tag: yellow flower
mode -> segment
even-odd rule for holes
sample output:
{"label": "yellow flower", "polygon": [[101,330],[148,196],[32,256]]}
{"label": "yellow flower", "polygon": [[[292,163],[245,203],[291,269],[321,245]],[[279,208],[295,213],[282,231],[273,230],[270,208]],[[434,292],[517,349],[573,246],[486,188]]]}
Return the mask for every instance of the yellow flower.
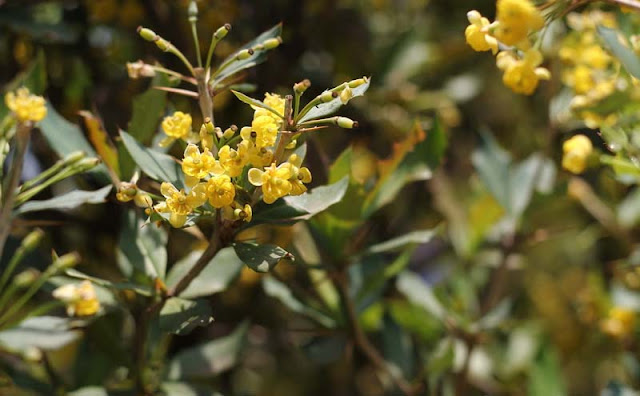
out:
{"label": "yellow flower", "polygon": [[171,142],[176,139],[181,139],[186,140],[192,132],[191,128],[192,126],[192,119],[190,114],[186,114],[177,110],[172,116],[168,116],[163,119],[161,126],[166,135],[169,137]]}
{"label": "yellow flower", "polygon": [[200,183],[194,186],[188,194],[183,189],[179,190],[170,183],[164,181],[161,185],[161,193],[166,199],[163,205],[156,205],[156,210],[160,212],[170,213],[171,215],[169,220],[172,226],[178,228],[184,225],[187,219],[187,215],[191,213],[193,209],[202,205],[206,202],[207,198],[204,183]]}
{"label": "yellow flower", "polygon": [[288,163],[284,163],[277,167],[275,163],[273,163],[263,171],[254,167],[248,171],[248,178],[250,183],[255,186],[262,186],[263,198],[265,203],[270,204],[279,198],[285,196],[291,192],[292,186],[289,180],[291,177],[291,165]]}
{"label": "yellow flower", "polygon": [[96,295],[95,290],[91,282],[87,280],[78,285],[74,284],[67,284],[56,288],[53,292],[54,297],[64,302],[67,306],[67,314],[70,316],[91,316],[98,312],[100,308],[100,303]]}
{"label": "yellow flower", "polygon": [[201,154],[196,144],[188,144],[188,145],[184,153],[184,159],[182,163],[182,169],[185,175],[187,176],[186,181],[187,186],[191,187],[198,183],[203,178],[211,173],[216,174],[220,174],[224,173],[224,170],[218,161],[216,161],[211,152],[206,148]]}
{"label": "yellow flower", "polygon": [[491,50],[494,55],[498,52],[498,42],[495,37],[491,36],[488,32],[488,28],[490,24],[487,18],[481,16],[480,12],[473,10],[466,13],[470,24],[465,30],[465,35],[467,43],[476,51],[486,51]]}
{"label": "yellow flower", "polygon": [[608,317],[600,323],[602,331],[614,337],[622,338],[631,334],[634,328],[635,322],[635,312],[622,307],[614,307],[609,310]]}
{"label": "yellow flower", "polygon": [[306,192],[307,188],[304,184],[310,183],[312,179],[309,169],[305,167],[301,167],[302,158],[296,154],[292,154],[289,158],[287,163],[290,165],[291,176],[288,181],[291,183],[292,187],[290,195],[300,195]]}
{"label": "yellow flower", "polygon": [[[251,141],[258,147],[266,147],[274,145],[277,137],[278,127],[276,120],[272,117],[268,115],[259,115],[253,118],[250,137],[253,139]],[[253,136],[253,132],[255,132],[255,137]]]}
{"label": "yellow flower", "polygon": [[210,178],[206,184],[206,193],[209,203],[216,208],[220,208],[231,205],[235,197],[235,187],[228,175],[220,175]]}
{"label": "yellow flower", "polygon": [[530,49],[525,52],[523,59],[516,59],[511,52],[502,52],[498,54],[496,63],[499,68],[504,70],[503,80],[504,84],[511,88],[514,92],[529,95],[534,92],[538,84],[539,80],[543,79],[547,80],[550,79],[550,73],[546,68],[538,67],[542,62],[543,59],[541,53],[535,49]]}
{"label": "yellow flower", "polygon": [[252,209],[250,205],[245,203],[244,207],[238,207],[234,209],[233,214],[234,219],[239,219],[245,222],[250,222],[252,218]]}
{"label": "yellow flower", "polygon": [[[263,102],[264,103],[271,108],[276,111],[279,115],[284,116],[285,100],[277,94],[266,93]],[[272,112],[263,108],[253,107],[255,110],[254,118],[265,115],[270,117],[274,119],[277,124],[281,124],[282,118],[279,117]]]}
{"label": "yellow flower", "polygon": [[221,148],[218,154],[220,163],[226,172],[231,177],[236,177],[240,175],[244,167],[248,162],[249,158],[248,151],[248,146],[249,142],[244,141],[237,145],[237,149],[233,149],[226,145]]}
{"label": "yellow flower", "polygon": [[243,141],[247,143],[248,149],[247,156],[248,154],[248,162],[254,166],[259,167],[263,167],[267,166],[273,162],[273,158],[274,154],[272,150],[265,147],[257,147],[248,141]]}
{"label": "yellow flower", "polygon": [[23,122],[28,121],[37,122],[45,118],[47,111],[44,98],[41,96],[31,94],[27,87],[21,87],[15,92],[8,92],[5,96],[5,102],[7,106],[14,114],[18,121]]}
{"label": "yellow flower", "polygon": [[593,149],[591,141],[585,135],[576,135],[563,143],[563,155],[562,164],[563,168],[575,174],[583,172],[586,167],[587,159]]}
{"label": "yellow flower", "polygon": [[541,29],[544,24],[544,20],[539,12],[533,4],[528,0],[498,0],[496,4],[497,11],[496,16],[496,20],[498,24],[495,30],[495,37],[500,41],[507,45],[515,45],[526,39],[530,32]]}

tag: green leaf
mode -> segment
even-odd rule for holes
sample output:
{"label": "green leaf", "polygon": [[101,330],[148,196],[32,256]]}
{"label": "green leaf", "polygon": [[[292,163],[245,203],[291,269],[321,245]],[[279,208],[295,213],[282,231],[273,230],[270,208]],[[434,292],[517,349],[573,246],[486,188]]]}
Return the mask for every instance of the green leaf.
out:
{"label": "green leaf", "polygon": [[47,200],[33,201],[34,200],[27,202],[19,207],[14,213],[17,214],[22,214],[30,212],[46,210],[61,210],[72,209],[84,204],[97,204],[105,202],[107,196],[113,187],[109,185],[98,190],[92,191],[72,191],[67,193]]}
{"label": "green leaf", "polygon": [[167,259],[166,245],[168,236],[166,230],[153,224],[145,224],[144,220],[138,215],[136,211],[126,211],[124,215],[124,219],[120,235],[117,252],[118,263],[123,273],[129,278],[135,278],[137,274],[144,276],[145,284],[150,284],[155,278],[164,279],[166,267]]}
{"label": "green leaf", "polygon": [[146,175],[160,182],[169,182],[179,189],[184,187],[184,176],[180,166],[173,157],[167,155],[146,147],[139,143],[133,136],[122,130],[120,130],[122,141],[133,159]]}
{"label": "green leaf", "polygon": [[[314,106],[298,120],[299,123],[316,119],[321,118],[334,113],[346,103],[343,103],[339,95],[328,102],[321,103]],[[368,89],[372,78],[367,78],[366,83],[352,89],[352,98],[362,96]],[[331,89],[334,90],[340,86]]]}
{"label": "green leaf", "polygon": [[158,129],[158,125],[164,113],[167,100],[167,92],[153,87],[160,86],[166,86],[171,85],[168,78],[165,74],[159,73],[154,78],[148,90],[133,99],[132,110],[132,117],[128,126],[128,131],[130,135],[143,144],[149,144],[152,138]]}
{"label": "green leaf", "polygon": [[[265,61],[267,55],[267,51],[262,50],[257,52],[245,59],[240,61],[232,61],[232,63],[218,74],[215,70],[214,72],[211,85],[214,89],[222,82],[229,77],[241,71],[255,66]],[[281,36],[282,28],[282,24],[278,24],[270,29],[262,33],[257,37],[227,57],[221,64],[224,64],[235,58],[238,53],[245,49],[251,48],[258,44],[260,44],[269,39]]]}
{"label": "green leaf", "polygon": [[236,328],[232,333],[227,336],[216,339],[194,347],[181,350],[171,361],[168,366],[168,379],[172,380],[185,379],[208,379],[225,371],[235,366],[245,343],[246,334],[249,327],[249,323],[245,321]]}
{"label": "green leaf", "polygon": [[391,316],[385,314],[382,335],[382,348],[385,360],[392,370],[401,372],[404,378],[410,378],[414,376],[415,364],[414,345],[411,338],[394,320]]}
{"label": "green leaf", "polygon": [[329,183],[334,183],[339,181],[345,177],[349,177],[351,173],[351,167],[353,148],[350,146],[343,150],[342,152],[330,167],[329,170]]}
{"label": "green leaf", "polygon": [[[97,154],[85,137],[80,127],[68,121],[64,118],[47,102],[47,116],[38,124],[41,132],[51,147],[60,157],[64,157],[73,152],[78,151],[83,151],[88,157],[97,157]],[[90,171],[99,176],[100,181],[107,182],[111,181],[106,168],[102,163]]]}
{"label": "green leaf", "polygon": [[213,322],[211,307],[208,301],[204,300],[189,300],[181,298],[173,297],[167,300],[163,306],[159,314],[159,326],[161,330],[179,335],[185,335],[189,333],[197,326],[206,326]]}
{"label": "green leaf", "polygon": [[409,264],[413,249],[408,249],[396,258],[393,262],[388,265],[385,265],[371,275],[367,277],[357,294],[356,301],[361,302],[370,297],[376,293],[381,293],[381,289],[385,286],[386,282],[404,270]]}
{"label": "green leaf", "polygon": [[364,254],[375,254],[398,250],[413,244],[421,244],[429,242],[436,234],[437,230],[432,229],[428,230],[421,230],[413,231],[402,236],[394,238],[384,242],[368,247],[364,252]]}
{"label": "green leaf", "polygon": [[109,395],[105,388],[98,386],[87,386],[89,387],[84,387],[71,392],[66,393],[69,396],[109,396]]}
{"label": "green leaf", "polygon": [[28,348],[37,348],[47,350],[55,350],[75,341],[83,334],[77,330],[73,330],[72,321],[68,319],[64,318],[49,316],[40,316],[25,319],[17,326],[0,332],[0,342],[6,349],[16,351],[23,351]]}
{"label": "green leaf", "polygon": [[603,26],[598,26],[597,31],[602,38],[609,49],[613,54],[622,64],[629,73],[636,78],[640,78],[640,60],[633,50],[621,42],[618,35],[619,32],[615,29],[608,28]]}
{"label": "green leaf", "polygon": [[275,267],[281,259],[286,259],[293,260],[293,256],[285,250],[275,245],[251,243],[234,243],[233,246],[237,255],[248,267],[257,272],[266,273]]}
{"label": "green leaf", "polygon": [[259,100],[250,97],[240,92],[232,90],[231,92],[241,101],[253,107],[257,107],[265,109],[282,119],[285,117],[281,114],[279,114],[276,110]]}
{"label": "green leaf", "polygon": [[161,385],[162,394],[165,396],[221,396],[223,395],[217,392],[207,386],[199,384],[193,384],[181,382],[163,382]]}
{"label": "green leaf", "polygon": [[396,284],[398,291],[402,293],[413,304],[421,307],[440,320],[444,320],[446,315],[446,311],[429,286],[418,275],[411,272],[405,271],[398,276]]}
{"label": "green leaf", "polygon": [[312,361],[318,365],[326,365],[335,362],[344,356],[345,350],[347,346],[347,340],[344,334],[339,334],[326,337],[317,337],[311,340],[308,344],[304,345],[302,349],[309,358]]}
{"label": "green leaf", "polygon": [[273,223],[277,222],[286,223],[291,223],[296,221],[308,219],[341,201],[348,187],[348,177],[344,177],[338,182],[325,186],[319,186],[304,194],[297,196],[288,196],[270,205],[264,204],[258,204],[254,210],[255,212],[252,221],[248,226],[252,226],[263,223]]}
{"label": "green leaf", "polygon": [[336,324],[335,321],[318,310],[305,304],[296,298],[288,287],[283,283],[270,276],[267,276],[262,279],[262,283],[265,294],[278,300],[290,310],[307,316],[326,328],[334,328]]}
{"label": "green leaf", "polygon": [[[185,298],[193,298],[211,295],[226,290],[231,283],[237,278],[244,264],[236,254],[232,247],[228,247],[219,251],[216,255],[180,295]],[[175,286],[178,282],[193,266],[201,255],[202,251],[194,251],[172,266],[168,274],[166,283],[170,287]]]}
{"label": "green leaf", "polygon": [[567,394],[563,381],[561,368],[556,354],[549,345],[543,351],[533,367],[529,371],[529,383],[527,395],[531,396],[563,396]]}

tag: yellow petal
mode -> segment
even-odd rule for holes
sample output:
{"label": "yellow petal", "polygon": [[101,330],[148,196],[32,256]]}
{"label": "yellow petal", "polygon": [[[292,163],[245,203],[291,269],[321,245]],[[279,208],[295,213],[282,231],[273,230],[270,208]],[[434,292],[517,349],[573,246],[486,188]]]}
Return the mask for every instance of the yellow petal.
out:
{"label": "yellow petal", "polygon": [[253,168],[249,170],[248,175],[248,179],[251,184],[255,186],[261,186],[263,183],[262,177],[264,173],[261,169]]}

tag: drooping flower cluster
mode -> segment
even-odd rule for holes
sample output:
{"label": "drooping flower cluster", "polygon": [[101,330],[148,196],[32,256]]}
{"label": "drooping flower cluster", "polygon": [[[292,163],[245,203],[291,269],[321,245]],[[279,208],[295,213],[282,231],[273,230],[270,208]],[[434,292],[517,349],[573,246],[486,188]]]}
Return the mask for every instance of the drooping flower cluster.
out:
{"label": "drooping flower cluster", "polygon": [[53,291],[53,296],[66,304],[67,314],[70,316],[90,316],[96,314],[100,309],[100,303],[97,297],[93,284],[90,281],[86,280],[78,285],[76,284],[67,284],[59,287]]}
{"label": "drooping flower cluster", "polygon": [[295,154],[290,155],[287,161],[278,164],[274,154],[279,132],[282,128],[285,105],[284,99],[274,94],[266,94],[263,104],[270,108],[256,107],[251,125],[240,129],[233,126],[222,132],[221,128],[214,128],[210,120],[206,120],[198,134],[191,131],[191,117],[187,114],[177,112],[163,120],[162,127],[168,138],[161,144],[169,144],[178,139],[188,141],[181,165],[184,176],[184,188],[179,188],[168,182],[161,183],[161,193],[165,200],[155,205],[154,210],[159,213],[168,214],[169,222],[175,227],[181,227],[185,225],[192,214],[221,209],[227,219],[233,220],[252,221],[252,202],[249,194],[238,194],[238,190],[243,190],[242,181],[247,179],[252,185],[262,187],[263,201],[270,204],[287,195],[300,195],[307,190],[305,184],[311,182],[311,173],[307,168],[301,166],[302,158]]}
{"label": "drooping flower cluster", "polygon": [[8,92],[5,96],[5,102],[7,106],[15,116],[19,122],[25,122],[27,121],[36,122],[40,121],[46,117],[47,111],[44,98],[41,96],[31,94],[28,88],[22,87],[13,92]]}
{"label": "drooping flower cluster", "polygon": [[515,92],[527,95],[531,95],[537,87],[540,80],[546,80],[550,79],[550,72],[541,66],[543,58],[539,50],[531,44],[529,36],[543,27],[544,23],[542,16],[535,6],[528,0],[498,0],[496,4],[497,11],[495,20],[492,24],[476,10],[469,11],[467,15],[470,24],[465,31],[466,42],[476,51],[492,51],[496,58],[498,68],[504,71],[503,82]]}

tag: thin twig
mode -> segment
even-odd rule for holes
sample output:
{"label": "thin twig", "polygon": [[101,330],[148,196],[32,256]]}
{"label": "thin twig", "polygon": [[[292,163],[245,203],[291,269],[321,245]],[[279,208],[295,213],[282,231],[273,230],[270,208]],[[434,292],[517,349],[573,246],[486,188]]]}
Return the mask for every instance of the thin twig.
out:
{"label": "thin twig", "polygon": [[198,93],[190,90],[177,88],[158,86],[153,86],[154,89],[168,92],[182,95],[187,96],[194,98],[198,98],[199,97]]}

